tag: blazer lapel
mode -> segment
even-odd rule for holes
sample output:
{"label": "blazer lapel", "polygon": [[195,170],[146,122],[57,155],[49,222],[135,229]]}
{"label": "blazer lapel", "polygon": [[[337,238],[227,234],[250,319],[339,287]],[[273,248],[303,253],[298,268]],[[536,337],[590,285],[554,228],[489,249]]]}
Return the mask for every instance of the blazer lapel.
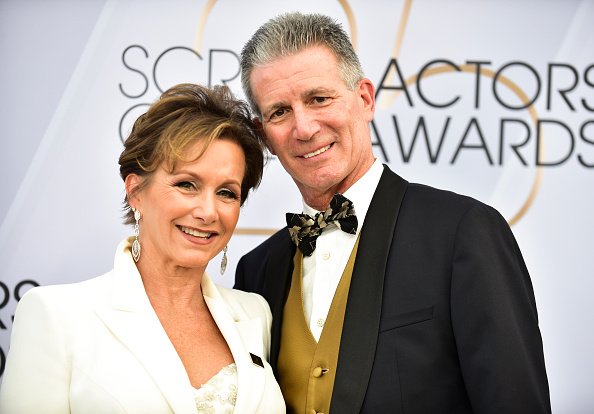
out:
{"label": "blazer lapel", "polygon": [[284,228],[279,236],[280,240],[273,247],[270,252],[268,261],[265,272],[265,278],[266,282],[264,287],[263,294],[270,306],[272,315],[270,360],[270,363],[274,373],[277,374],[277,361],[280,349],[281,324],[283,316],[283,310],[290,286],[291,278],[293,270],[293,258],[295,254],[296,248],[289,236],[288,230]]}
{"label": "blazer lapel", "polygon": [[162,393],[170,406],[172,411],[176,413],[195,413],[196,409],[190,383],[182,363],[156,315],[149,301],[137,269],[129,253],[129,243],[125,241],[119,245],[115,261],[111,306],[96,310],[98,315],[115,337],[123,343],[144,367]]}
{"label": "blazer lapel", "polygon": [[224,299],[216,286],[205,273],[202,282],[203,294],[212,316],[226,341],[233,356],[237,368],[238,378],[238,390],[235,411],[241,413],[256,412],[265,388],[265,369],[253,363],[250,353],[260,358],[265,358],[262,340],[263,336],[261,319],[251,319],[243,312],[239,306],[232,306]]}
{"label": "blazer lapel", "polygon": [[340,347],[336,377],[331,402],[331,412],[348,413],[358,413],[362,406],[371,373],[377,343],[382,305],[383,285],[387,261],[399,211],[408,183],[385,167],[366,216],[362,229],[349,292]]}

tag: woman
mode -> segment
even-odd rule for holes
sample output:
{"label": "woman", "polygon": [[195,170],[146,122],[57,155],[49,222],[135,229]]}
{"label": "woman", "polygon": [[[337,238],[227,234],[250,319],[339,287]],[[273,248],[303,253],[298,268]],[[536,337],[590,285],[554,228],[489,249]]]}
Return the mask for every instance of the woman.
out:
{"label": "woman", "polygon": [[[267,363],[271,315],[267,304],[260,296],[215,286],[205,272],[208,262],[225,248],[237,224],[240,208],[250,190],[260,183],[263,165],[262,145],[246,105],[234,99],[226,87],[216,87],[212,90],[183,83],[170,89],[136,121],[119,160],[126,191],[126,223],[135,225],[135,236],[121,242],[115,254],[114,269],[107,274],[81,283],[33,288],[20,300],[14,320],[11,345],[0,395],[0,412],[5,413],[253,413],[285,413],[285,408],[280,390]],[[223,255],[222,271],[227,263]]]}

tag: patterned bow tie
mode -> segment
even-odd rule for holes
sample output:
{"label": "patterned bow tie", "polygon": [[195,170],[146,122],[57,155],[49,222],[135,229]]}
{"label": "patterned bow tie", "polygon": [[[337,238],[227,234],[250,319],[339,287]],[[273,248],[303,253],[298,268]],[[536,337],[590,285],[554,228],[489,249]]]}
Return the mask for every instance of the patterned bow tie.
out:
{"label": "patterned bow tie", "polygon": [[341,194],[337,193],[333,197],[330,203],[330,207],[326,211],[317,213],[314,217],[304,214],[287,213],[286,218],[289,232],[292,240],[305,256],[310,256],[315,249],[317,238],[327,226],[333,223],[342,230],[350,234],[356,234],[358,223],[355,213],[353,203]]}

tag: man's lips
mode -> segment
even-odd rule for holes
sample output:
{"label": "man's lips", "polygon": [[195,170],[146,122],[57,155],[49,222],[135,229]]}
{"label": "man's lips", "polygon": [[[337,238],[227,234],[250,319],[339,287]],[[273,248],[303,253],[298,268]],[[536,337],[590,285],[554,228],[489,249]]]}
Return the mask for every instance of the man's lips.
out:
{"label": "man's lips", "polygon": [[333,145],[331,144],[330,144],[311,152],[306,154],[302,156],[302,157],[306,159],[316,156],[325,152]]}
{"label": "man's lips", "polygon": [[208,239],[214,234],[216,234],[217,233],[211,232],[206,232],[195,229],[190,228],[183,226],[178,225],[177,227],[183,232],[192,236],[197,237]]}

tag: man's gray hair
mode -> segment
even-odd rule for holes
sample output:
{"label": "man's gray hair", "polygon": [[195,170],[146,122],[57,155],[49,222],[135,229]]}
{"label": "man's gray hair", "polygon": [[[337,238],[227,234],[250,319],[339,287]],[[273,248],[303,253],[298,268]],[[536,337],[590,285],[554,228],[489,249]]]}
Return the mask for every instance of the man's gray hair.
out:
{"label": "man's gray hair", "polygon": [[297,12],[293,12],[280,15],[270,20],[258,29],[242,49],[240,62],[242,86],[246,97],[252,108],[261,117],[259,109],[256,104],[250,83],[250,78],[253,68],[271,62],[281,57],[290,56],[308,47],[319,45],[327,47],[333,52],[338,61],[338,68],[342,79],[350,90],[354,90],[360,80],[365,77],[358,57],[353,48],[348,35],[339,23],[327,16],[319,14],[304,14]]}

